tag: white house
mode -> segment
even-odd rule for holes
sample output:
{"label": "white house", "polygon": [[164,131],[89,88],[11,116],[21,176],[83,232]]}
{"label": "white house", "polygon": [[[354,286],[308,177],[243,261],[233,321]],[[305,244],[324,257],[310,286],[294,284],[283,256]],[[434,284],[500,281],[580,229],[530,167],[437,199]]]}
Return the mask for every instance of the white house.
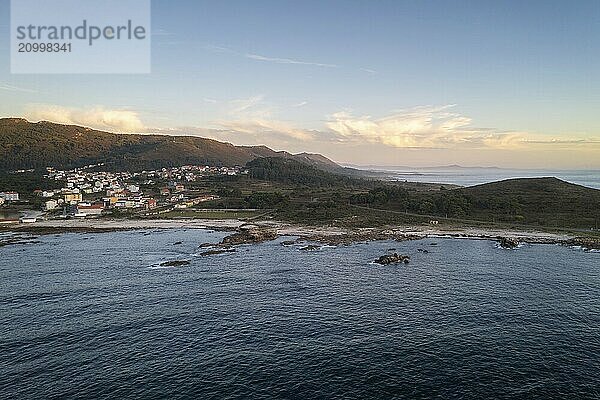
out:
{"label": "white house", "polygon": [[77,206],[77,211],[76,216],[81,215],[87,216],[90,215],[101,215],[103,210],[104,210],[104,206],[100,204],[83,205],[79,204]]}
{"label": "white house", "polygon": [[58,206],[58,202],[54,200],[48,200],[50,201],[46,201],[44,205],[44,210],[47,211],[51,211],[57,208]]}
{"label": "white house", "polygon": [[19,194],[16,192],[2,192],[1,194],[0,192],[0,197],[4,199],[6,201],[18,201],[19,199]]}

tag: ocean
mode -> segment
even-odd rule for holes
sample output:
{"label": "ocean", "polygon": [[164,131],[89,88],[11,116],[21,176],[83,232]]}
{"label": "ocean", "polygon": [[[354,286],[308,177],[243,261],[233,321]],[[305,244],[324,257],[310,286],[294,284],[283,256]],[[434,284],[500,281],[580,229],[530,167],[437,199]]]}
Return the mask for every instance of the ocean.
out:
{"label": "ocean", "polygon": [[402,181],[436,183],[452,184],[462,186],[471,186],[508,179],[515,178],[555,177],[569,182],[596,189],[600,189],[600,170],[527,170],[511,169],[489,168],[428,168],[424,169],[394,168],[380,168],[374,169],[374,167],[368,169],[380,171],[387,173],[392,179]]}
{"label": "ocean", "polygon": [[[406,242],[383,241],[302,251],[299,246],[281,246],[282,238],[265,244],[240,246],[238,252],[202,258],[198,244],[221,239],[226,233],[192,229],[175,229],[86,234],[48,235],[0,248],[0,398],[7,399],[363,399],[600,398],[600,254],[557,245],[524,245],[515,250],[500,249],[493,241],[432,238]],[[409,265],[378,266],[371,261],[392,249],[412,257]],[[160,267],[161,261],[190,260],[190,265],[172,268]]]}

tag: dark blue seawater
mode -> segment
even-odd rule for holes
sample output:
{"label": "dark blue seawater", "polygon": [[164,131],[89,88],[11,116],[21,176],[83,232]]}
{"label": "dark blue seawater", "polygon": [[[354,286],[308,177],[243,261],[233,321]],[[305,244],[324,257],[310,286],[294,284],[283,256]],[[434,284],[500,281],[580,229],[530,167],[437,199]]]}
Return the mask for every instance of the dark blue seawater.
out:
{"label": "dark blue seawater", "polygon": [[[492,241],[433,239],[402,243],[379,242],[305,252],[273,242],[240,248],[237,253],[206,257],[196,256],[198,243],[219,239],[225,234],[194,230],[89,234],[68,234],[39,237],[39,243],[10,245],[0,249],[0,398],[13,399],[141,399],[244,399],[277,398],[285,399],[506,398],[600,398],[600,254],[558,246],[527,245],[513,251],[498,249]],[[380,266],[369,263],[392,247],[413,257],[410,265]],[[192,260],[189,266],[161,269],[150,266],[173,259]]]}

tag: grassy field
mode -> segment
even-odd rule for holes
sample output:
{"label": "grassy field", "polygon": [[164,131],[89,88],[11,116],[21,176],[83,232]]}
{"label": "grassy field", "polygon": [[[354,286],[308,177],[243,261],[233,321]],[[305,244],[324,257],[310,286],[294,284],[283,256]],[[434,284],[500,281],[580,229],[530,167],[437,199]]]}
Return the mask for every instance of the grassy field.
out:
{"label": "grassy field", "polygon": [[195,219],[249,219],[254,218],[262,214],[265,214],[265,211],[236,211],[214,210],[200,210],[187,209],[183,210],[176,210],[161,214],[156,216],[157,219],[176,219],[180,218]]}

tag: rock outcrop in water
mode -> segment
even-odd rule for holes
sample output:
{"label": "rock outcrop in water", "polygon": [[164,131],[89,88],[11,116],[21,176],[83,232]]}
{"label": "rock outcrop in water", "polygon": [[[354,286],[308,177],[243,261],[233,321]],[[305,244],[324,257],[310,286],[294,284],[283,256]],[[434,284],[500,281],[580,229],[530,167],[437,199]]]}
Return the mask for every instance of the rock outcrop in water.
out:
{"label": "rock outcrop in water", "polygon": [[586,237],[578,237],[565,241],[564,244],[570,246],[577,246],[587,250],[600,250],[600,238]]}
{"label": "rock outcrop in water", "polygon": [[200,253],[201,256],[205,256],[222,254],[227,253],[232,253],[236,251],[236,249],[232,248],[223,248],[225,249],[220,249],[210,250]]}
{"label": "rock outcrop in water", "polygon": [[189,265],[190,263],[190,261],[186,260],[172,260],[174,261],[169,261],[161,263],[160,266],[165,267],[175,267]]}
{"label": "rock outcrop in water", "polygon": [[500,247],[507,249],[513,249],[519,246],[519,242],[516,238],[500,237],[499,240]]}
{"label": "rock outcrop in water", "polygon": [[249,226],[244,226],[240,227],[238,232],[226,237],[221,241],[220,245],[233,246],[243,244],[248,244],[259,243],[276,239],[278,235],[276,230],[270,228],[251,225]]}
{"label": "rock outcrop in water", "polygon": [[320,250],[321,248],[321,246],[317,245],[308,245],[301,248],[300,249],[300,250],[305,251],[313,251]]}
{"label": "rock outcrop in water", "polygon": [[251,225],[245,225],[238,228],[236,232],[222,239],[222,241],[216,244],[212,243],[203,243],[199,245],[199,248],[207,248],[214,247],[214,249],[203,252],[200,255],[204,256],[235,252],[234,246],[245,244],[255,244],[276,239],[278,236],[277,230],[263,226]]}
{"label": "rock outcrop in water", "polygon": [[378,264],[385,265],[400,263],[408,264],[410,261],[410,256],[406,255],[402,255],[397,253],[393,253],[393,254],[384,255],[375,260],[374,262]]}

